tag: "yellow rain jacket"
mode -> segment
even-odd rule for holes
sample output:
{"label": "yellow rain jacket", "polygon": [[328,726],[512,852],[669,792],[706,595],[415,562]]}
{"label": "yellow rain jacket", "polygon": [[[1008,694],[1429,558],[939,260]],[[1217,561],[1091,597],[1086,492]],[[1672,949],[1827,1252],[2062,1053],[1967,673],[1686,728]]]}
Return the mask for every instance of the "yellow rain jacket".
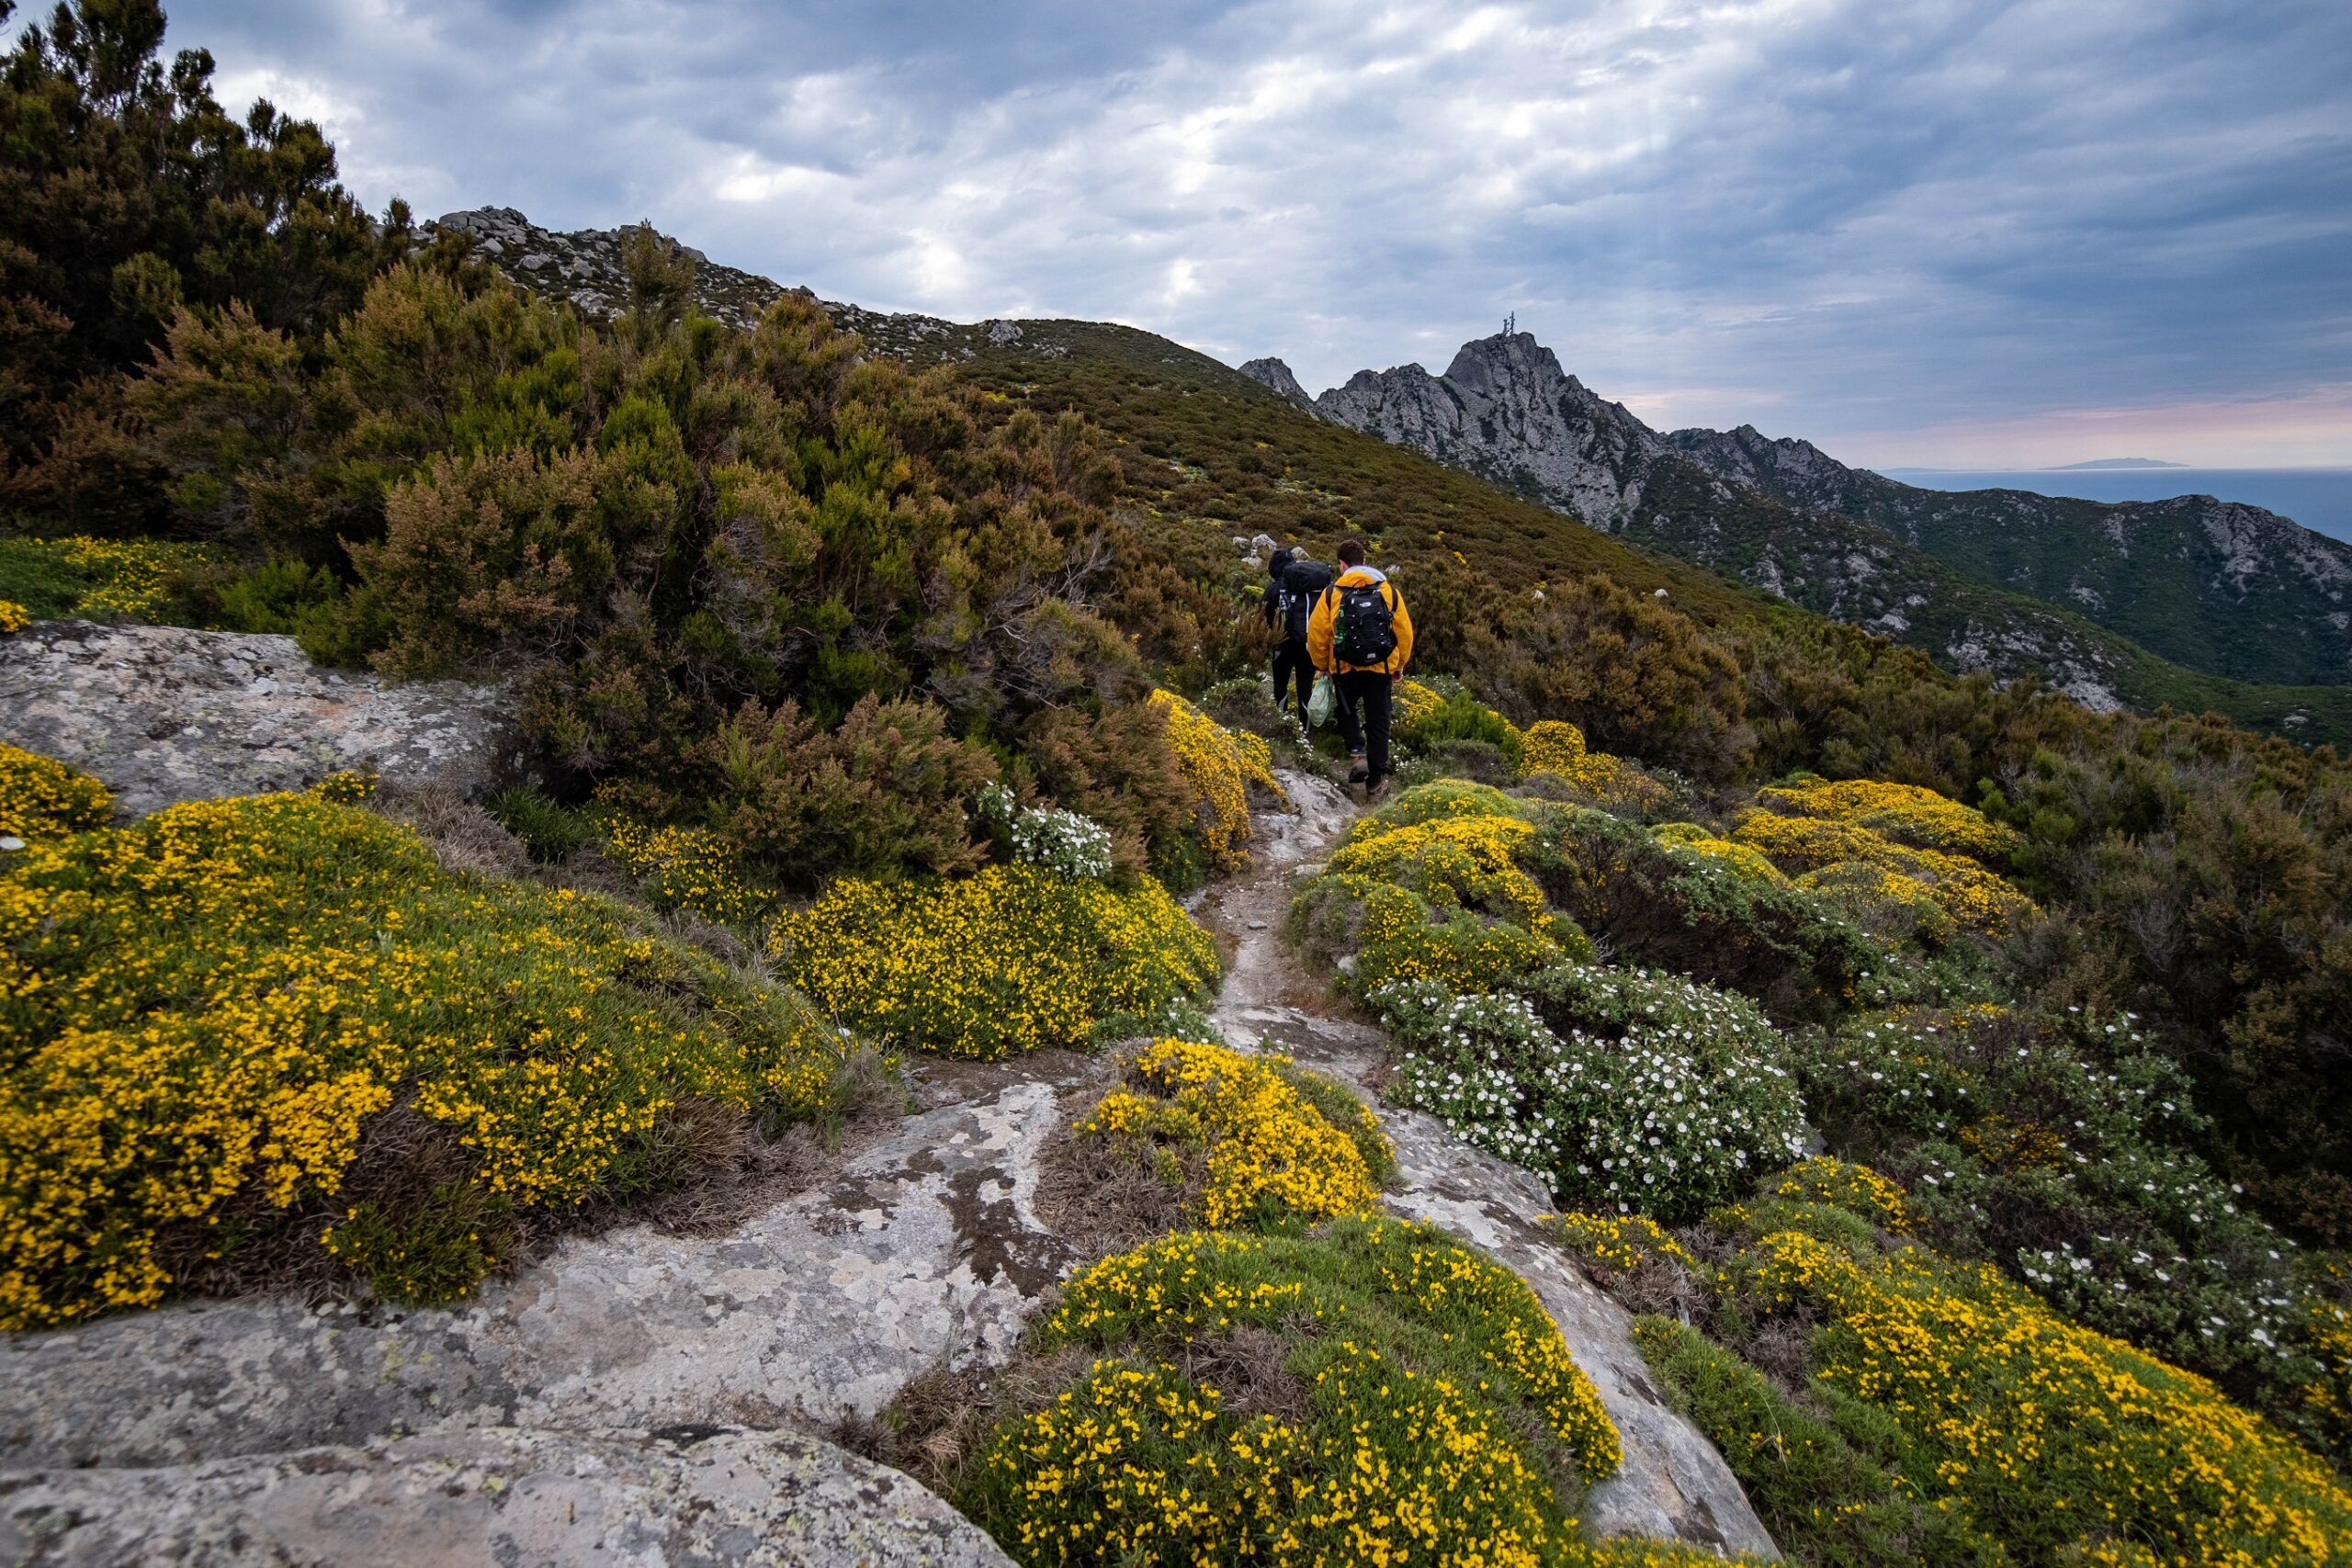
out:
{"label": "yellow rain jacket", "polygon": [[[1414,637],[1412,623],[1400,593],[1377,568],[1360,566],[1349,568],[1318,597],[1310,615],[1307,635],[1308,652],[1317,671],[1326,675],[1364,670],[1394,675],[1401,674],[1409,662]],[[1374,665],[1335,663],[1333,647],[1340,595],[1345,589],[1378,583],[1392,611],[1396,648],[1385,660]]]}

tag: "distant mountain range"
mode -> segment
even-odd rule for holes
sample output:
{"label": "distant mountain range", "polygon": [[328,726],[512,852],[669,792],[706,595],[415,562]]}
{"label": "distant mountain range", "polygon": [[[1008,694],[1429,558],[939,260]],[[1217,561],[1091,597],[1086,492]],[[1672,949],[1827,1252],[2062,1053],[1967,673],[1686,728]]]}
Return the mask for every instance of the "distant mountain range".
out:
{"label": "distant mountain range", "polygon": [[[1550,513],[1929,653],[1948,668],[2009,678],[2030,672],[2095,709],[2172,704],[2221,710],[2255,728],[2333,739],[2352,734],[2352,549],[2262,510],[2199,498],[2109,505],[2004,491],[1925,491],[1838,463],[1804,441],[1768,439],[1753,429],[1659,433],[1564,372],[1554,355],[1524,333],[1466,344],[1442,378],[1415,366],[1357,377],[1313,399],[1278,358],[1252,360],[1238,373],[1168,340],[1094,323],[1003,320],[968,323],[819,300],[836,323],[858,332],[872,350],[918,364],[965,364],[992,375],[1114,387],[1159,367],[1191,384],[1229,383],[1246,401],[1268,394],[1321,425],[1367,433],[1470,473]],[[512,209],[481,209],[439,219],[514,280],[605,315],[625,299],[618,231],[548,231]],[[714,264],[696,254],[695,302],[720,320],[751,321],[786,288],[771,279]],[[1657,575],[1629,554],[1603,562],[1570,539],[1541,539],[1513,521],[1532,560],[1584,560],[1629,582]],[[1481,564],[1508,575],[1508,551]]]}
{"label": "distant mountain range", "polygon": [[1280,360],[1255,359],[1240,368],[1278,395],[1330,421],[1416,448],[1611,532],[1707,566],[1814,610],[1926,649],[1951,667],[2009,673],[2030,666],[2091,705],[2116,705],[2132,651],[2094,632],[2101,627],[2192,670],[2245,682],[2307,686],[2352,683],[2352,548],[2267,511],[2202,496],[2111,504],[2003,490],[1952,491],[1921,489],[1839,463],[1804,440],[1768,438],[1753,428],[1655,432],[1621,405],[1593,394],[1530,334],[1516,333],[1465,344],[1442,377],[1415,365],[1358,375],[1310,400]]}

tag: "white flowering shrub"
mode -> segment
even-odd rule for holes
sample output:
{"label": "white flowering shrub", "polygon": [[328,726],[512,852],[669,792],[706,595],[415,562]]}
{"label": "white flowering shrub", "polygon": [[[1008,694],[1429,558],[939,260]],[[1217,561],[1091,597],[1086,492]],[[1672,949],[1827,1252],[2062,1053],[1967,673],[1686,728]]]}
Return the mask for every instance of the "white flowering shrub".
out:
{"label": "white flowering shrub", "polygon": [[1017,800],[1012,789],[1000,782],[992,781],[981,785],[976,794],[976,802],[980,818],[989,828],[1009,829],[1017,813]]}
{"label": "white flowering shrub", "polygon": [[1019,811],[1010,828],[1015,858],[1022,863],[1038,865],[1069,878],[1099,880],[1108,875],[1113,867],[1113,841],[1110,830],[1083,815],[1060,808],[1031,809]]}
{"label": "white flowering shrub", "polygon": [[992,781],[976,791],[977,813],[998,844],[1001,854],[1008,848],[1014,862],[1036,865],[1074,880],[1102,880],[1114,869],[1113,838],[1108,829],[1080,813],[1059,808],[1020,807],[1011,787]]}
{"label": "white flowering shrub", "polygon": [[1371,998],[1407,1053],[1390,1097],[1438,1116],[1473,1143],[1546,1175],[1564,1205],[1679,1220],[1747,1194],[1757,1177],[1803,1155],[1804,1114],[1778,1032],[1747,999],[1684,980],[1643,972],[1563,965],[1537,976],[1527,996],[1459,997],[1430,981],[1399,982],[1380,988]]}

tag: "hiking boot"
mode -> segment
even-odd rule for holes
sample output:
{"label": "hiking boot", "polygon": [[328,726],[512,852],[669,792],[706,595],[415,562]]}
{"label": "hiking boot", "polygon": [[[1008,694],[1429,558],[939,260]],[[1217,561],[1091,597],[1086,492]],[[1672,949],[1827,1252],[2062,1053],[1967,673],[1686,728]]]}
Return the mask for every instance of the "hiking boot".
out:
{"label": "hiking boot", "polygon": [[1348,782],[1351,784],[1367,783],[1368,778],[1368,765],[1360,755],[1351,755]]}
{"label": "hiking boot", "polygon": [[1385,778],[1375,783],[1367,783],[1365,789],[1365,801],[1368,806],[1376,806],[1385,797],[1389,789],[1389,781]]}

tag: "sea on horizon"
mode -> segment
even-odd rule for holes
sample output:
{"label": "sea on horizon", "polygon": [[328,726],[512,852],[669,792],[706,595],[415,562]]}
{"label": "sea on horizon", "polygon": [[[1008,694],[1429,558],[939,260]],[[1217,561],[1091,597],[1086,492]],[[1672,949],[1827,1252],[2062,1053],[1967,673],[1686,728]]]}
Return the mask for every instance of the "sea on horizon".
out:
{"label": "sea on horizon", "polygon": [[2103,469],[1974,470],[1893,468],[1876,470],[1887,478],[1922,488],[1950,491],[2007,489],[2103,502],[2161,500],[2182,495],[2204,494],[2271,511],[2331,537],[2352,544],[2352,468],[2166,468]]}

